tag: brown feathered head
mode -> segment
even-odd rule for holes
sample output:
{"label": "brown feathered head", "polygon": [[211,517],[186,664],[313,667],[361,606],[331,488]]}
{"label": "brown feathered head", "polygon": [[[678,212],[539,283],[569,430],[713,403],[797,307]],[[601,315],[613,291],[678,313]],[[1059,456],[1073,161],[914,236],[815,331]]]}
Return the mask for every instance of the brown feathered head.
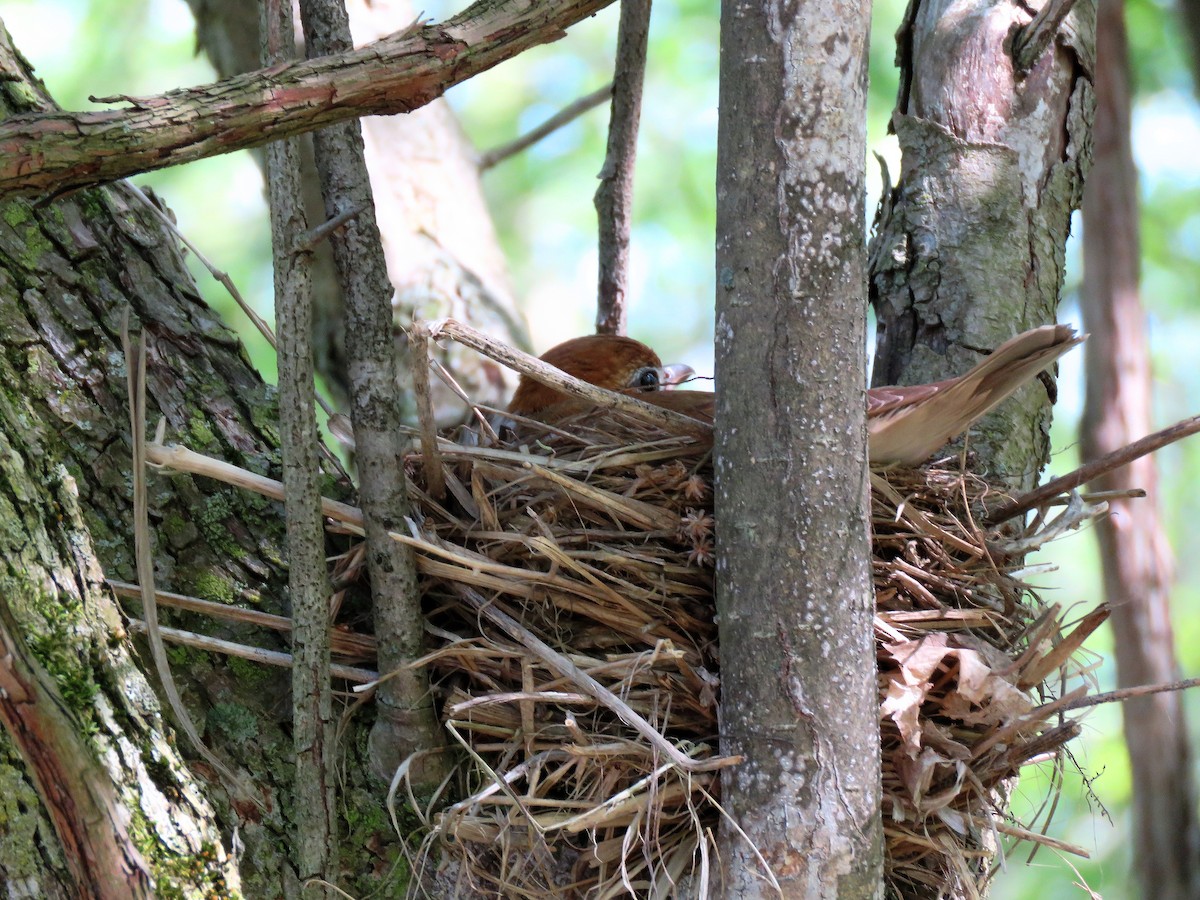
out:
{"label": "brown feathered head", "polygon": [[[677,383],[694,374],[689,367],[682,365],[664,366],[656,353],[641,342],[623,336],[607,335],[590,335],[569,340],[554,347],[541,356],[541,360],[577,378],[610,390],[626,392],[654,391]],[[563,394],[528,377],[522,375],[508,410],[519,415],[536,417],[539,412],[567,400]]]}

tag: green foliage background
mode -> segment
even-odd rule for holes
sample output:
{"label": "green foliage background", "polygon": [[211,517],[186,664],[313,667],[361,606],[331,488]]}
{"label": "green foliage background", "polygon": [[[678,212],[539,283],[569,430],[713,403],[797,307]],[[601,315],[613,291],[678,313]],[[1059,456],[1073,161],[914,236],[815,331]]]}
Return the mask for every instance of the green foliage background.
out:
{"label": "green foliage background", "polygon": [[[712,0],[660,0],[655,4],[637,175],[631,313],[632,332],[669,356],[711,373],[718,4]],[[1200,396],[1200,370],[1193,364],[1198,312],[1193,285],[1200,281],[1200,123],[1180,25],[1172,7],[1152,0],[1132,0],[1126,5],[1136,74],[1135,150],[1142,173],[1144,289],[1156,366],[1158,418],[1164,424],[1198,411],[1192,398]],[[591,202],[604,150],[604,106],[486,175],[486,188],[538,348],[591,328],[595,280],[595,218]],[[8,0],[1,14],[17,45],[36,66],[61,106],[94,110],[88,96],[143,95],[213,80],[212,68],[195,55],[191,16],[182,0]],[[1073,752],[1090,781],[1090,792],[1077,773],[1069,775],[1048,833],[1089,849],[1091,860],[1064,860],[1044,851],[1027,867],[1028,848],[1015,851],[997,880],[996,899],[1083,896],[1078,880],[1112,900],[1131,900],[1138,894],[1130,875],[1128,802],[1129,780],[1117,708],[1103,708],[1092,713]],[[617,10],[614,6],[572,30],[566,40],[532,51],[452,91],[449,97],[477,146],[486,150],[518,135],[610,78]],[[239,153],[143,177],[175,211],[185,232],[269,319],[272,304],[268,229],[259,173],[250,155]],[[1185,676],[1199,671],[1200,533],[1195,527],[1200,454],[1194,441],[1159,455],[1166,518],[1177,556],[1175,624]],[[898,151],[884,133],[895,95],[893,35],[904,9],[900,0],[877,2],[871,58],[870,130],[872,146],[898,170]],[[1084,612],[1100,600],[1094,541],[1087,533],[1055,543],[1042,556],[1059,569],[1038,578],[1047,598]],[[1052,473],[1063,473],[1075,465],[1074,428],[1081,402],[1079,353],[1065,362]],[[268,378],[274,378],[274,359],[218,285],[197,265],[197,278],[210,302],[245,334],[252,356]],[[1100,689],[1112,688],[1111,635],[1105,631],[1092,642]],[[1046,776],[1027,772],[1017,791],[1017,806],[1036,810],[1045,795]],[[1079,253],[1075,247],[1063,317],[1075,316]],[[457,8],[440,1],[424,5],[424,15],[439,18]],[[878,192],[878,170],[872,161],[871,190]]]}

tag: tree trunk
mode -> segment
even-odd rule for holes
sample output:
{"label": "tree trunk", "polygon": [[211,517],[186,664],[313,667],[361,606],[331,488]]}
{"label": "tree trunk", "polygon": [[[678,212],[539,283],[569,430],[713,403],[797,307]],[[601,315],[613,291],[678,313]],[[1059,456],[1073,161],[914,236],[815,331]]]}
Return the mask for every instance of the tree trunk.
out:
{"label": "tree trunk", "polygon": [[805,3],[795,6],[768,1],[724,4],[722,17],[718,193],[716,365],[719,385],[715,454],[718,561],[716,575],[722,669],[722,751],[747,756],[721,783],[726,807],[745,835],[724,828],[721,853],[726,897],[777,897],[746,840],[759,850],[786,897],[870,897],[881,893],[880,751],[868,539],[863,362],[865,270],[863,217],[868,7],[857,3]]}
{"label": "tree trunk", "polygon": [[[1113,0],[1100,0],[1097,32],[1098,56],[1107,61],[1097,74],[1096,157],[1084,204],[1084,324],[1090,335],[1086,348],[1087,400],[1080,432],[1085,461],[1105,455],[1149,433],[1152,429],[1151,374],[1143,311],[1138,290],[1139,268],[1136,174],[1130,140],[1130,81],[1123,6]],[[1180,678],[1170,614],[1171,552],[1159,518],[1156,463],[1147,455],[1093,483],[1093,490],[1114,491],[1142,488],[1146,498],[1110,500],[1111,515],[1097,522],[1106,601],[1110,605],[1119,686],[1124,687],[1172,681]],[[1133,780],[1133,826],[1134,858],[1143,896],[1172,900],[1200,897],[1200,823],[1197,819],[1194,766],[1182,694],[1171,692],[1124,701],[1122,708]]]}
{"label": "tree trunk", "polygon": [[[1094,8],[1087,4],[1076,5],[1057,36],[1025,71],[1012,59],[1030,15],[1020,3],[977,0],[912,0],[897,36],[901,86],[892,124],[904,153],[900,179],[880,204],[871,251],[871,298],[878,324],[874,385],[932,382],[964,372],[985,353],[1016,333],[1054,320],[1062,283],[1066,241],[1072,211],[1078,207],[1091,150],[1090,121],[1093,106]],[[972,429],[969,445],[976,455],[975,472],[1023,490],[1033,485],[1047,457],[1051,394],[1036,381]]]}
{"label": "tree trunk", "polygon": [[[300,896],[291,860],[291,748],[287,672],[176,647],[168,653],[184,699],[209,743],[255,791],[229,796],[204,765],[196,766],[208,783],[190,785],[167,740],[155,732],[158,708],[130,664],[117,613],[98,586],[98,568],[111,578],[135,582],[129,485],[130,449],[124,366],[117,332],[125,308],[147,340],[149,421],[165,418],[168,439],[265,475],[279,476],[274,393],[250,366],[238,341],[201,302],[174,241],[124,187],[116,184],[37,206],[21,199],[0,205],[0,352],[10,393],[3,424],[13,466],[22,460],[30,485],[11,489],[5,529],[22,547],[4,557],[26,567],[1,598],[3,622],[31,648],[19,661],[50,672],[80,735],[96,734],[73,763],[85,778],[111,779],[132,839],[156,879],[170,877],[200,885],[203,872],[219,875],[222,858],[213,828],[239,833],[243,891],[250,897]],[[222,603],[287,614],[283,516],[279,505],[203,478],[150,474],[150,497],[158,586]],[[395,839],[363,763],[367,717],[350,720],[342,739],[344,865],[349,890],[366,891],[395,856]],[[4,826],[8,841],[24,834],[21,853],[0,852],[0,881],[32,886],[32,896],[74,892],[62,882],[72,847],[56,847],[38,807],[23,805]],[[283,650],[287,647],[259,630],[185,614],[172,622],[232,640]],[[12,744],[6,740],[0,777],[12,797],[29,796],[35,770],[12,768]],[[4,115],[44,108],[49,101],[32,89],[3,95],[29,99],[27,107],[4,109]],[[4,52],[0,64],[5,73],[28,77],[14,54]],[[69,482],[77,487],[79,513],[71,512]],[[110,740],[119,756],[102,754]],[[96,673],[77,672],[79,660]],[[86,535],[74,520],[81,513]]]}

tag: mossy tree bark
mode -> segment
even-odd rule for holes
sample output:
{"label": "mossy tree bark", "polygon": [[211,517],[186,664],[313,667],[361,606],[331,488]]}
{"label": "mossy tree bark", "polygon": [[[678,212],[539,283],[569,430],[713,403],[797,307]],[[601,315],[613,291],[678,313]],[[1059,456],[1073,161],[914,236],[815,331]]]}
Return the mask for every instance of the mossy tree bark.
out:
{"label": "mossy tree bark", "polygon": [[[119,334],[121,314],[126,308],[147,342],[149,420],[165,419],[169,439],[259,473],[279,477],[274,391],[254,371],[237,340],[200,300],[175,241],[122,185],[84,190],[47,204],[13,199],[0,204],[0,373],[4,389],[0,427],[6,446],[0,525],[8,538],[6,588],[0,597],[0,622],[21,640],[5,648],[19,664],[40,675],[37,683],[80,737],[70,759],[82,779],[122,811],[88,825],[136,848],[155,892],[169,897],[171,885],[201,888],[226,875],[219,845],[238,829],[242,889],[248,897],[300,896],[290,855],[292,746],[287,672],[179,648],[168,651],[181,692],[210,745],[253,787],[254,796],[230,795],[201,764],[190,774],[165,735],[153,695],[130,657],[130,645],[99,575],[135,582],[131,529],[129,416]],[[157,585],[210,600],[287,614],[284,520],[279,505],[214,482],[177,474],[150,475]],[[24,886],[35,896],[75,896],[77,882],[44,809],[19,799],[35,796],[34,769],[17,764],[12,738],[1,738],[0,779],[8,799],[0,832],[0,884]],[[363,757],[369,720],[352,719],[339,747],[344,755],[342,803],[345,887],[362,893],[388,872],[396,884],[394,838],[378,786],[367,781]],[[50,105],[6,39],[0,43],[0,69],[23,80],[5,83],[3,115],[35,111]],[[286,651],[262,631],[185,615],[171,623],[233,640]]]}

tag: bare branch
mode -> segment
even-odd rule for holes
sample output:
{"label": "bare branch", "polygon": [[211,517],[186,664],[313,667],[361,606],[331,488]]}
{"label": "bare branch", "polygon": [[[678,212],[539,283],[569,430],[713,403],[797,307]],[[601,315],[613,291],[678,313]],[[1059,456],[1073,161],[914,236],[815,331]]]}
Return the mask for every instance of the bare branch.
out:
{"label": "bare branch", "polygon": [[318,244],[327,238],[329,234],[362,212],[362,207],[353,207],[343,211],[338,215],[318,225],[301,238],[296,247],[296,252],[304,252],[311,251]]}
{"label": "bare branch", "polygon": [[994,525],[1035,508],[1106,473],[1179,440],[1200,432],[1200,416],[1194,416],[1145,437],[1049,482],[998,509],[987,517],[986,524]]}
{"label": "bare branch", "polygon": [[480,156],[477,164],[480,171],[485,171],[521,152],[613,96],[613,83],[609,84],[578,99],[530,131],[514,140],[484,153]]}
{"label": "bare branch", "polygon": [[529,3],[522,0],[481,0],[451,19],[397,33],[362,48],[233,77],[211,85],[178,90],[140,100],[133,108],[80,113],[56,112],[10,117],[0,128],[0,196],[58,193],[267,143],[356,117],[410,112],[441,96],[445,90],[534,46],[558,39],[566,28],[606,7],[613,0],[570,0],[553,3]]}
{"label": "bare branch", "polygon": [[1119,702],[1160,693],[1185,690],[1200,686],[1200,678],[1192,678],[1172,682],[1128,687],[1081,698],[1070,702],[1063,706],[1061,710],[1066,711],[1090,707],[1112,702]]}
{"label": "bare branch", "polygon": [[598,333],[625,334],[627,330],[627,286],[634,171],[652,0],[622,0],[621,5],[611,111],[606,156],[594,200],[599,222],[599,271],[596,328]]}

